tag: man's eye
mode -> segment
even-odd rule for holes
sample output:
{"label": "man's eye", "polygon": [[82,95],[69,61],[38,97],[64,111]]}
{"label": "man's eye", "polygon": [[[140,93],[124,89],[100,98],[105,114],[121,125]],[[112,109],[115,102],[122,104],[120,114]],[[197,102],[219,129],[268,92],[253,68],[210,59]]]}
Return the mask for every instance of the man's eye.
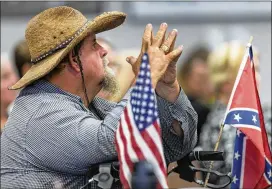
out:
{"label": "man's eye", "polygon": [[93,45],[93,47],[96,47],[98,43],[96,42],[94,42]]}

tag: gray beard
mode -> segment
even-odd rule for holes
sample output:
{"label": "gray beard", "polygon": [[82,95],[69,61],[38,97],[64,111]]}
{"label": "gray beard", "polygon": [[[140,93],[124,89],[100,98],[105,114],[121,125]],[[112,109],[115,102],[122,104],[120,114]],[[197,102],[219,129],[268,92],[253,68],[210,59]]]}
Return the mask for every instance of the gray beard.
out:
{"label": "gray beard", "polygon": [[120,94],[120,88],[116,79],[113,73],[111,73],[111,72],[107,66],[104,67],[105,71],[105,77],[102,83],[102,90],[103,90],[108,93],[114,96],[115,97],[119,96]]}

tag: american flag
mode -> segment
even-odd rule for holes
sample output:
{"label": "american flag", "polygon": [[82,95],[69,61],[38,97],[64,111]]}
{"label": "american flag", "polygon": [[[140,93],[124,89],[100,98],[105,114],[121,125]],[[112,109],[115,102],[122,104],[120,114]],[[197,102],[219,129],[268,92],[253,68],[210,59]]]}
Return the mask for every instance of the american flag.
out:
{"label": "american flag", "polygon": [[248,44],[244,58],[240,66],[228,105],[224,121],[222,122],[226,125],[231,125],[237,128],[237,132],[235,142],[232,172],[233,180],[231,184],[231,189],[242,188],[266,188],[270,186],[272,181],[271,168],[271,155],[264,123],[262,110],[259,96],[256,84],[255,71],[253,60],[252,44]]}
{"label": "american flag", "polygon": [[140,71],[135,85],[132,90],[130,99],[121,117],[117,131],[116,130],[115,143],[120,164],[120,179],[124,188],[131,188],[131,180],[133,169],[133,164],[141,160],[146,160],[151,163],[158,181],[157,188],[167,188],[166,171],[166,165],[164,157],[162,144],[160,124],[158,116],[158,113],[154,91],[152,87],[148,54],[144,53],[140,67]]}

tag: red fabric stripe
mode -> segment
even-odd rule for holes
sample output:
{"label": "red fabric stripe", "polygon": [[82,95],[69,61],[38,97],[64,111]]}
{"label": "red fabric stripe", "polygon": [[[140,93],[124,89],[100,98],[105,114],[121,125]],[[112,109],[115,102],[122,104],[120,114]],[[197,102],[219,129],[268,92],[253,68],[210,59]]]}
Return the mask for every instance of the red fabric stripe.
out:
{"label": "red fabric stripe", "polygon": [[268,187],[271,186],[266,179],[264,175],[262,177],[255,188],[257,189],[262,188],[268,188],[266,189],[270,188]]}
{"label": "red fabric stripe", "polygon": [[244,174],[243,187],[241,188],[256,188],[256,186],[261,177],[262,177],[265,164],[264,163],[264,159],[258,148],[256,147],[250,139],[247,139],[246,142],[245,158],[244,167]]}
{"label": "red fabric stripe", "polygon": [[[124,188],[129,188],[129,184],[124,175],[123,166],[123,162],[121,161],[120,152],[120,148],[116,138],[116,134],[115,136],[115,140],[116,148],[120,165],[119,170],[119,174],[121,182],[122,183]],[[119,130],[120,128],[119,129],[118,127],[117,132],[119,132]],[[120,127],[120,125],[118,126]]]}
{"label": "red fabric stripe", "polygon": [[[272,158],[271,157],[272,155],[269,146],[266,130],[264,122],[264,120],[262,108],[258,91],[257,86],[255,74],[255,67],[253,63],[252,69],[255,87],[255,91],[256,95],[257,104],[259,115],[260,124],[262,136],[263,142],[264,151],[265,155],[270,162],[271,162]],[[272,185],[270,184],[269,184],[264,175],[263,175],[256,186],[256,188],[266,188]],[[264,160],[265,162],[265,159]]]}
{"label": "red fabric stripe", "polygon": [[157,121],[156,120],[153,124],[156,130],[159,134],[161,137],[161,129]]}
{"label": "red fabric stripe", "polygon": [[154,142],[154,141],[150,135],[151,134],[146,130],[142,131],[141,133],[147,144],[150,149],[158,162],[159,166],[162,171],[165,176],[166,174],[166,170],[163,163],[163,159],[161,154],[160,154],[159,150]]}
{"label": "red fabric stripe", "polygon": [[[136,153],[137,156],[139,160],[141,160],[145,159],[145,158],[142,151],[141,150],[141,149],[136,142],[136,139],[135,139],[132,127],[129,116],[128,111],[126,108],[124,112],[126,122],[130,133],[131,133],[130,140],[131,138],[132,147]],[[160,183],[161,182],[158,182],[157,187],[158,189],[162,189],[163,188]],[[144,140],[146,141],[145,138]]]}
{"label": "red fabric stripe", "polygon": [[130,158],[128,154],[128,148],[126,139],[123,132],[123,126],[120,122],[120,126],[119,130],[120,132],[120,137],[123,143],[124,147],[124,152],[125,160],[129,168],[131,173],[133,172],[133,163]]}
{"label": "red fabric stripe", "polygon": [[[144,131],[141,132],[141,133],[144,140],[150,149],[157,160],[161,170],[162,170],[163,174],[166,175],[166,171],[164,167],[161,155],[158,150],[152,138],[151,136],[150,138],[149,132],[148,134],[146,130]],[[138,159],[145,159],[140,147],[138,145],[136,142],[134,135],[131,135],[131,138],[132,146],[136,153],[138,157],[141,157]],[[132,133],[133,133],[132,126],[130,122],[128,111],[126,108],[125,113],[125,117],[127,125],[128,123],[129,132]],[[157,186],[161,186],[158,188],[162,188],[162,186],[160,184]]]}
{"label": "red fabric stripe", "polygon": [[139,160],[141,160],[145,159],[140,147],[138,145],[136,142],[133,131],[132,126],[130,122],[129,113],[128,115],[128,111],[126,108],[124,112],[125,114],[125,120],[127,124],[130,134],[131,132],[130,139],[132,144],[132,148],[133,148]]}

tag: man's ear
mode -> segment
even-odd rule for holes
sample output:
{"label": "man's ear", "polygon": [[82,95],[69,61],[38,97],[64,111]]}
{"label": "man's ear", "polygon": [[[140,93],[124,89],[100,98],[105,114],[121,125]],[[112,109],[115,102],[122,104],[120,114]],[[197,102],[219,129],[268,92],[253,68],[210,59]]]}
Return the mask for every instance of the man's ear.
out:
{"label": "man's ear", "polygon": [[69,57],[69,63],[71,68],[77,72],[80,72],[80,69],[78,61],[76,57],[73,52],[73,51],[74,50],[70,51],[68,55]]}

